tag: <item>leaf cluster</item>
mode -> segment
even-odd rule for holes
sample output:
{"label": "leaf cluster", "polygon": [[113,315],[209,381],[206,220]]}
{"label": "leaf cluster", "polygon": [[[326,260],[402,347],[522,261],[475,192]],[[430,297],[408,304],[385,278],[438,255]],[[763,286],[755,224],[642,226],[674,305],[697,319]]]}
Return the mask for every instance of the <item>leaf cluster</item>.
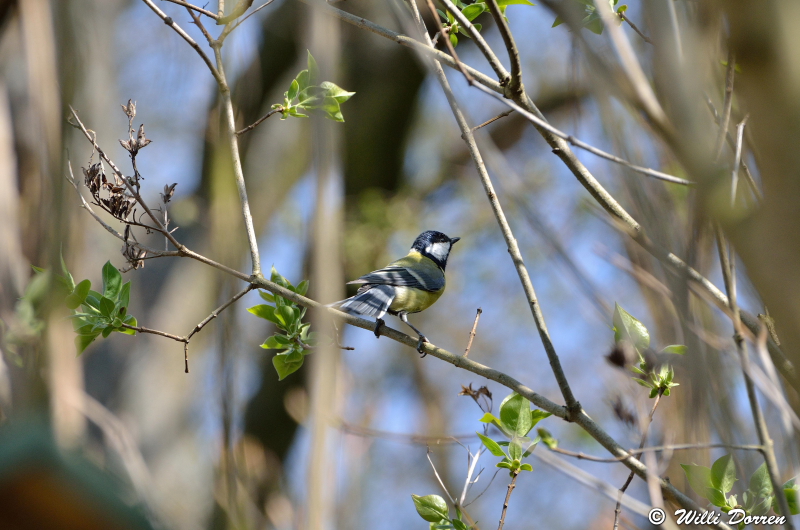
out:
{"label": "leaf cluster", "polygon": [[[585,15],[581,22],[581,26],[598,35],[602,34],[603,28],[603,24],[602,19],[593,0],[572,0],[581,6]],[[627,10],[628,5],[623,5],[616,7],[619,0],[608,0],[610,8],[619,16],[619,24],[623,23],[621,15]],[[551,27],[557,27],[565,22],[560,16],[557,16]]]}
{"label": "leaf cluster", "polygon": [[[691,487],[698,495],[710,501],[712,505],[720,508],[725,514],[736,508],[743,509],[747,516],[758,516],[767,514],[772,507],[778,514],[778,505],[765,462],[750,477],[747,490],[743,492],[741,503],[735,494],[728,496],[737,480],[735,463],[730,455],[725,455],[714,462],[711,468],[693,464],[681,464]],[[783,485],[783,492],[787,499],[792,515],[800,513],[798,508],[797,493],[799,488],[794,477]],[[744,528],[744,524],[740,523],[740,528]]]}
{"label": "leaf cluster", "polygon": [[103,267],[102,272],[103,285],[101,293],[91,289],[91,282],[87,279],[75,284],[71,274],[67,270],[62,259],[62,268],[66,279],[65,284],[69,292],[65,299],[66,306],[72,311],[73,326],[77,335],[75,342],[79,355],[99,336],[108,337],[113,331],[135,336],[136,331],[122,326],[137,326],[137,319],[127,312],[130,299],[131,281],[122,283],[122,275],[108,260]]}
{"label": "leaf cluster", "polygon": [[301,118],[309,117],[304,111],[318,110],[323,113],[325,117],[340,122],[344,122],[340,106],[356,93],[347,91],[331,82],[325,81],[316,86],[319,75],[319,69],[315,60],[309,50],[307,61],[307,69],[301,71],[292,82],[288,91],[284,93],[284,102],[280,104],[273,104],[272,108],[280,111],[282,120],[290,116]]}
{"label": "leaf cluster", "polygon": [[[451,13],[436,9],[443,21],[443,27],[446,31],[449,37],[451,44],[455,47],[458,43],[457,32],[466,37],[470,37],[469,33],[463,28]],[[484,1],[480,0],[473,3],[467,3],[460,0],[454,0],[454,3],[465,17],[471,22],[485,12],[489,11],[488,7]],[[534,6],[534,4],[528,0],[497,0],[498,7],[505,17],[506,8],[510,5],[527,5]],[[479,33],[482,28],[482,24],[478,23],[472,24]]]}
{"label": "leaf cluster", "polygon": [[[664,364],[657,368],[649,366],[644,354],[650,350],[650,335],[646,327],[637,319],[616,303],[613,317],[613,323],[614,339],[617,344],[624,343],[633,347],[638,357],[638,363],[631,366],[631,371],[643,377],[632,377],[634,381],[640,385],[650,389],[650,398],[654,398],[659,395],[669,396],[672,388],[680,385],[674,382],[674,371],[672,365]],[[669,345],[659,352],[663,354],[669,353],[682,355],[686,353],[686,345]]]}
{"label": "leaf cluster", "polygon": [[[280,380],[297,371],[303,364],[305,357],[317,343],[316,332],[310,331],[310,323],[301,322],[307,309],[279,295],[259,291],[260,297],[271,304],[262,304],[249,308],[248,311],[258,317],[270,321],[278,328],[278,332],[265,340],[261,347],[265,349],[283,350],[273,357],[273,363]],[[308,280],[301,281],[296,287],[273,268],[271,272],[271,281],[300,295],[305,295],[309,286]]]}
{"label": "leaf cluster", "polygon": [[509,440],[496,441],[481,433],[477,433],[483,443],[492,455],[503,458],[495,467],[508,469],[512,476],[522,471],[533,471],[532,466],[528,463],[522,463],[523,458],[528,457],[541,439],[539,435],[533,440],[527,435],[537,423],[552,414],[536,409],[532,409],[529,401],[516,393],[512,393],[504,399],[500,406],[500,414],[499,418],[488,412],[480,419],[481,422],[493,425],[499,429]]}

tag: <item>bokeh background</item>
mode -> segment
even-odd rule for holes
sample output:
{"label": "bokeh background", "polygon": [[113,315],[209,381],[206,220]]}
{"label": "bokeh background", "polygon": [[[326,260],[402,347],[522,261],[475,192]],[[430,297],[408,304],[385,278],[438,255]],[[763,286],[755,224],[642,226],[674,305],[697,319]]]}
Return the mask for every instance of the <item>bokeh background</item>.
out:
{"label": "bokeh background", "polygon": [[[447,293],[429,311],[411,318],[437,346],[462,353],[478,307],[483,311],[469,357],[511,375],[553,401],[561,398],[496,221],[445,99],[425,60],[396,43],[337,21],[296,0],[276,0],[243,23],[224,44],[223,53],[239,126],[246,126],[279,102],[310,51],[333,82],[357,94],[342,107],[346,122],[317,125],[323,118],[281,120],[274,116],[241,139],[244,170],[264,267],[273,266],[294,283],[311,276],[319,170],[315,126],[332,136],[331,222],[338,253],[333,262],[342,284],[405,254],[417,234],[430,228],[461,238],[447,267]],[[309,468],[314,464],[311,409],[313,354],[304,368],[279,383],[263,341],[273,330],[245,310],[261,300],[252,292],[204,329],[190,344],[190,374],[183,373],[182,344],[158,337],[112,335],[76,357],[70,328],[55,307],[45,331],[29,330],[30,342],[14,353],[1,344],[0,397],[6,440],[20,440],[66,477],[90,467],[119,494],[74,501],[129,515],[140,524],[172,529],[307,528]],[[60,248],[74,277],[97,283],[106,260],[123,268],[120,245],[85,213],[65,177],[69,159],[77,175],[90,161],[91,147],[65,120],[70,104],[125,173],[132,170],[118,139],[127,136],[127,119],[119,106],[131,98],[152,142],[138,157],[145,199],[155,204],[164,184],[178,183],[170,211],[178,238],[192,249],[240,270],[249,270],[249,256],[220,119],[216,84],[199,57],[142,2],[130,0],[0,1],[0,315],[6,337],[23,322],[18,300],[32,276],[31,265],[56,268]],[[625,447],[639,444],[639,426],[620,420],[621,409],[640,417],[649,405],[645,391],[604,358],[613,346],[612,311],[616,301],[650,328],[654,348],[686,343],[689,353],[673,360],[680,386],[659,406],[649,443],[757,443],[728,319],[619,231],[529,124],[514,113],[475,132],[525,259],[566,374],[585,410]],[[330,504],[323,528],[424,528],[409,495],[443,494],[427,458],[426,436],[436,468],[451,492],[460,492],[467,469],[466,450],[448,436],[477,451],[480,409],[460,392],[463,385],[488,386],[496,407],[507,393],[502,387],[361,329],[345,328],[341,341],[355,350],[342,352],[321,374],[331,382],[323,467]],[[555,16],[546,7],[517,5],[507,11],[522,56],[525,87],[548,120],[563,131],[645,166],[691,178],[667,146],[614,88],[601,80],[567,26],[551,27]],[[721,288],[723,283],[701,191],[652,180],[577,150],[577,156],[658,242],[682,257]],[[140,324],[182,335],[243,286],[210,268],[186,259],[162,258],[124,276],[133,282],[130,311]],[[610,528],[615,501],[534,459],[534,472],[520,477],[505,521],[508,528]],[[701,80],[713,105],[722,108],[725,52],[718,35],[723,12],[683,0],[672,2],[684,45],[697,44],[704,68]],[[484,455],[483,472],[469,499],[486,490],[468,509],[482,528],[496,525],[506,492],[506,473],[495,474],[493,457]],[[408,13],[399,1],[344,0],[335,6],[406,34]],[[469,86],[452,69],[447,74],[473,127],[507,109]],[[775,406],[763,400],[785,481],[799,465],[796,440]],[[709,464],[727,451],[718,448],[662,455],[659,471],[691,495],[678,463]],[[542,423],[568,449],[603,456],[603,448],[577,427],[551,417]],[[661,34],[670,23],[634,0],[626,13],[647,34]],[[621,486],[629,471],[621,465],[571,461],[615,487]],[[740,272],[740,305],[755,314],[765,310],[742,265]],[[655,72],[655,51],[626,25],[625,30],[648,74]],[[159,1],[158,5],[204,46],[202,36],[181,6]],[[462,60],[489,75],[491,70],[470,40],[463,37],[457,49]],[[582,32],[595,54],[614,58],[607,36]],[[738,467],[748,475],[762,462],[756,453],[736,452]],[[486,14],[485,36],[505,62],[501,37]],[[648,503],[647,485],[636,479],[627,493]],[[744,155],[760,184],[759,161],[750,147]],[[29,499],[61,495],[34,483]],[[645,519],[626,513],[623,526],[647,528]],[[0,484],[11,471],[0,450]],[[703,107],[698,119],[713,127],[713,115]],[[76,528],[89,528],[92,515],[83,514]],[[740,120],[746,110],[737,100],[733,115]],[[164,243],[157,236],[140,236],[157,247]],[[26,529],[24,510],[15,523]],[[46,445],[52,428],[56,446]]]}

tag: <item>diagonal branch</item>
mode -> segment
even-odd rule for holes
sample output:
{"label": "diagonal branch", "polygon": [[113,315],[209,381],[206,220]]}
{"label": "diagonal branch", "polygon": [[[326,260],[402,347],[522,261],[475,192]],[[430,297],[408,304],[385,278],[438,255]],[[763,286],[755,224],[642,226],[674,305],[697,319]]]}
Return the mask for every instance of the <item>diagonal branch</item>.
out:
{"label": "diagonal branch", "polygon": [[459,25],[465,29],[488,61],[490,65],[503,85],[510,76],[509,72],[507,71],[491,48],[480,33],[474,26],[450,0],[440,0],[445,7],[454,17],[458,21]]}
{"label": "diagonal branch", "polygon": [[506,87],[510,98],[516,100],[526,94],[522,80],[521,64],[519,52],[504,15],[501,11],[496,0],[486,0],[487,5],[491,13],[500,32],[510,59],[511,67],[510,79]]}
{"label": "diagonal branch", "polygon": [[[462,136],[472,157],[495,217],[499,225],[519,277],[543,345],[550,363],[551,367],[567,406],[567,419],[576,414],[582,409],[574,396],[565,375],[545,322],[530,276],[524,262],[518,245],[495,191],[472,132],[457,102],[441,65],[437,62],[432,62],[436,77],[445,94]],[[415,4],[411,2],[414,20],[429,46],[433,46]]]}
{"label": "diagonal branch", "polygon": [[208,67],[214,77],[219,83],[219,74],[207,54],[202,50],[197,42],[193,39],[170,17],[165,14],[159,7],[154,4],[152,0],[141,0],[149,7],[169,26],[174,30],[197,52]]}
{"label": "diagonal branch", "polygon": [[165,0],[167,1],[187,8],[195,11],[215,20],[219,20],[219,16],[210,11],[190,3],[183,0]]}

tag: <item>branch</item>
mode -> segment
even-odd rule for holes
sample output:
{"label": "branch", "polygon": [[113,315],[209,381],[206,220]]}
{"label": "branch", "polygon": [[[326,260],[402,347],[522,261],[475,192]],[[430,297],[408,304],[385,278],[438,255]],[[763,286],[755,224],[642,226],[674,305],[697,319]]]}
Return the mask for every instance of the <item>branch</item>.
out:
{"label": "branch", "polygon": [[[517,478],[519,474],[519,471],[515,471],[512,475],[512,479],[508,487],[498,527],[498,530],[502,530],[504,523],[509,502],[510,497],[515,487]],[[496,0],[489,0],[489,2],[493,2]]]}
{"label": "branch", "polygon": [[653,41],[644,34],[624,13],[619,13],[620,18],[624,21],[628,23],[633,30],[646,42],[652,45],[654,45]]}
{"label": "branch", "polygon": [[[442,67],[438,62],[434,62],[433,67],[438,81],[444,92],[463,138],[471,155],[496,219],[500,227],[509,252],[521,282],[543,345],[567,407],[567,420],[582,409],[574,396],[564,373],[550,336],[532,283],[517,243],[495,191],[472,132],[456,100]],[[414,2],[411,5],[415,22],[427,41],[429,46],[433,46]]]}
{"label": "branch", "polygon": [[732,172],[731,197],[731,207],[734,207],[737,188],[739,172],[738,170],[741,162],[742,154],[743,134],[745,125],[749,116],[747,114],[737,126],[737,132],[735,150],[735,157],[734,166]]}
{"label": "branch", "polygon": [[[637,449],[630,449],[628,453],[634,455],[650,452],[654,452],[684,450],[692,450],[710,448],[722,448],[740,450],[746,450],[763,452],[764,448],[762,445],[737,445],[718,443],[690,443],[688,444],[677,444],[658,446],[644,447]],[[576,452],[553,446],[550,450],[557,453],[583,460],[604,463],[616,463],[624,460],[627,456],[623,457],[605,458],[588,455],[581,452]]]}
{"label": "branch", "polygon": [[[621,511],[622,498],[624,497],[624,494],[631,482],[634,476],[634,472],[632,471],[619,491],[619,496],[615,508],[613,530],[617,530],[619,526],[619,518]],[[640,451],[643,448],[646,442],[649,427],[652,422],[654,414],[663,394],[659,391],[649,414],[647,422],[644,426],[641,441],[639,447]]]}
{"label": "branch", "polygon": [[480,33],[474,26],[450,0],[440,0],[445,7],[454,17],[458,22],[460,26],[464,27],[479,49],[484,55],[500,80],[500,85],[503,86],[510,77],[509,73],[502,64],[496,55]]}
{"label": "branch", "polygon": [[197,52],[208,67],[215,78],[219,83],[219,74],[210,59],[200,47],[198,43],[187,34],[172,18],[168,16],[150,0],[141,0],[146,4],[169,26],[173,29]]}
{"label": "branch", "polygon": [[210,11],[207,10],[187,2],[183,0],[165,0],[167,1],[187,8],[198,12],[211,18],[215,20],[219,20],[219,16]]}
{"label": "branch", "polygon": [[468,343],[464,353],[465,358],[469,353],[474,339],[476,335],[476,330],[480,317],[482,313],[482,309],[478,307],[477,311],[473,326],[470,333]]}
{"label": "branch", "polygon": [[260,118],[252,124],[236,132],[236,136],[240,136],[252,130],[259,125],[264,121],[270,117],[275,114],[283,111],[284,110],[283,106],[275,109],[270,110],[267,114]]}
{"label": "branch", "polygon": [[[783,486],[779,478],[780,474],[775,455],[773,442],[770,436],[766,422],[755,391],[755,387],[747,369],[743,370],[748,399],[753,416],[755,425],[759,440],[764,448],[763,453],[768,473],[782,514],[786,515],[784,529],[795,530],[786,496],[783,492]],[[730,305],[734,315],[733,321],[734,327],[734,340],[741,358],[743,367],[748,367],[750,363],[748,349],[742,334],[740,314],[737,302],[735,261],[730,256],[728,246],[720,228],[716,226],[717,241],[724,282],[730,301]]]}
{"label": "branch", "polygon": [[731,115],[732,105],[732,99],[735,69],[735,57],[732,48],[728,52],[727,62],[725,93],[720,127],[714,149],[714,159],[718,160],[721,154],[727,133]]}
{"label": "branch", "polygon": [[[432,0],[427,0],[427,4],[437,28],[442,37],[444,43],[456,63],[456,65],[470,86],[475,82],[466,70],[463,63],[460,61],[453,45],[449,38],[449,28],[446,32],[442,25],[435,7]],[[431,47],[435,46],[434,45],[431,40]],[[414,9],[416,10],[416,5],[414,5]]]}
{"label": "branch", "polygon": [[510,98],[516,100],[526,93],[524,87],[522,80],[521,67],[519,52],[512,35],[507,22],[496,1],[497,0],[487,0],[486,2],[489,9],[501,34],[507,51],[511,65],[511,70],[510,79],[507,84],[508,94]]}

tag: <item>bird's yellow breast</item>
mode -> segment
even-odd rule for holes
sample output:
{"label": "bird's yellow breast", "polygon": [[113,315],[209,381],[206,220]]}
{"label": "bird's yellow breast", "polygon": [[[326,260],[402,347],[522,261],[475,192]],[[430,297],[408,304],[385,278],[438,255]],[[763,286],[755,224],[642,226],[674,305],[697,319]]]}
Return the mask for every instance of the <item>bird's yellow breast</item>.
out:
{"label": "bird's yellow breast", "polygon": [[404,311],[410,313],[415,313],[425,310],[438,300],[444,291],[444,287],[438,291],[433,292],[402,286],[395,286],[395,297],[389,308],[390,311],[395,312]]}

